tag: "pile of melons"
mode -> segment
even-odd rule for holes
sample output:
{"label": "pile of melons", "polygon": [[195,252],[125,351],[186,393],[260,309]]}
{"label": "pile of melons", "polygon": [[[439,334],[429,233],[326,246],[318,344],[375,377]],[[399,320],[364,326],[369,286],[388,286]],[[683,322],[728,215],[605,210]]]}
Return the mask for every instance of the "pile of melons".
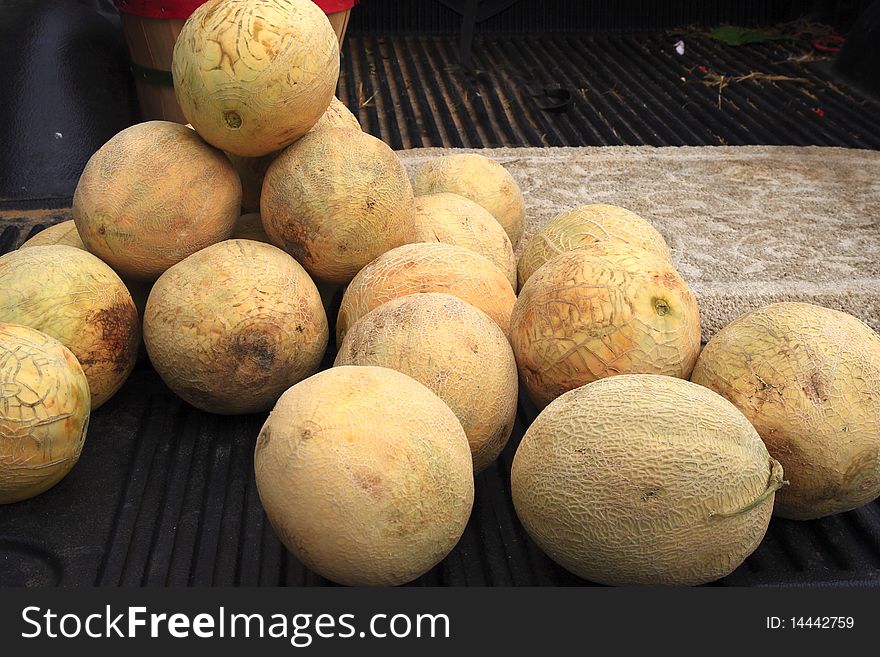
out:
{"label": "pile of melons", "polygon": [[[648,221],[618,206],[591,204],[571,209],[546,224],[513,256],[524,230],[525,199],[513,177],[497,161],[472,153],[437,158],[409,177],[396,153],[361,129],[354,115],[333,95],[339,72],[338,41],[324,14],[309,0],[211,0],[191,14],[174,48],[173,75],[178,101],[191,126],[155,121],[122,130],[93,155],[82,174],[73,202],[73,220],[48,229],[0,260],[0,504],[22,500],[51,488],[73,467],[84,445],[90,412],[108,401],[133,370],[142,338],[151,364],[172,391],[202,411],[225,414],[271,412],[255,441],[255,476],[262,504],[281,541],[308,567],[337,583],[396,586],[425,574],[455,547],[472,513],[475,475],[492,466],[512,435],[520,385],[540,413],[517,447],[510,478],[513,503],[526,531],[551,558],[579,576],[609,584],[697,584],[724,577],[760,544],[773,512],[789,518],[814,518],[859,507],[880,494],[880,337],[850,315],[806,304],[783,303],[751,311],[718,333],[702,351],[697,299],[676,269],[665,239]],[[319,372],[333,329],[327,315],[344,288],[335,322],[335,366]]]}

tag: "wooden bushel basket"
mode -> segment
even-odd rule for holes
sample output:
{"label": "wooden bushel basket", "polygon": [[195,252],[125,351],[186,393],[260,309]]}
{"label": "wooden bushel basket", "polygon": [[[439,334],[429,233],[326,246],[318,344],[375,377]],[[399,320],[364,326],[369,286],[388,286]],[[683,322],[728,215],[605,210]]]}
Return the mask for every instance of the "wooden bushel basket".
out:
{"label": "wooden bushel basket", "polygon": [[[186,19],[204,0],[114,0],[120,13],[123,29],[130,53],[132,71],[135,78],[136,89],[143,120],[164,120],[187,123],[178,105],[174,94],[171,71],[173,47]],[[351,9],[356,0],[312,0],[324,10],[338,38],[341,48],[347,26]]]}

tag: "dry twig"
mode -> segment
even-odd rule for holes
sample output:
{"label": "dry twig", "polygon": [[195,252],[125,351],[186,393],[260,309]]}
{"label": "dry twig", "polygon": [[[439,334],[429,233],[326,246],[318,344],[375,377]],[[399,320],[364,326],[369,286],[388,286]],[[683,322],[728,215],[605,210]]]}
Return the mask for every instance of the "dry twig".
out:
{"label": "dry twig", "polygon": [[711,72],[707,73],[701,82],[707,86],[718,88],[718,106],[721,110],[722,102],[723,89],[732,83],[738,83],[752,80],[757,81],[776,82],[785,81],[796,82],[804,84],[810,84],[809,79],[784,75],[769,74],[753,71],[747,74],[736,76],[728,76]]}

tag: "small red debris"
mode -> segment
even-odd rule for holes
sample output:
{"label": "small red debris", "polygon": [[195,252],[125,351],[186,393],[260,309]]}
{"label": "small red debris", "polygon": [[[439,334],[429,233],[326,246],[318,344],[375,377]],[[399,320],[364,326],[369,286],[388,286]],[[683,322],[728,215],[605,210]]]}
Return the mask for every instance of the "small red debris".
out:
{"label": "small red debris", "polygon": [[836,54],[840,52],[842,46],[845,42],[845,38],[839,35],[834,34],[816,38],[813,43],[813,46],[817,51]]}
{"label": "small red debris", "polygon": [[699,71],[705,74],[708,73],[708,68],[705,66],[702,65],[698,67],[698,69]]}
{"label": "small red debris", "polygon": [[825,117],[825,112],[822,108],[816,107],[815,107],[811,109],[814,113],[821,117]]}

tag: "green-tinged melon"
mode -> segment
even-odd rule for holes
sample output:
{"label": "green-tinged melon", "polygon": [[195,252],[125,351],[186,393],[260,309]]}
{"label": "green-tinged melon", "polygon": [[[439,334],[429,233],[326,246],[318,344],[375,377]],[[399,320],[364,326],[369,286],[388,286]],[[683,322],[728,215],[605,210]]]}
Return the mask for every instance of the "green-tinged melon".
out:
{"label": "green-tinged melon", "polygon": [[78,460],[85,440],[90,414],[90,395],[88,381],[73,353],[55,339],[32,328],[10,323],[0,323],[0,505],[25,500],[48,490],[66,476]]}
{"label": "green-tinged melon", "polygon": [[91,395],[91,410],[97,409],[117,391],[130,374],[136,361],[141,332],[137,309],[130,293],[121,279],[109,266],[90,253],[72,246],[54,245],[31,247],[17,250],[0,257],[0,322],[14,323],[32,327],[58,340],[74,354],[88,379]]}

